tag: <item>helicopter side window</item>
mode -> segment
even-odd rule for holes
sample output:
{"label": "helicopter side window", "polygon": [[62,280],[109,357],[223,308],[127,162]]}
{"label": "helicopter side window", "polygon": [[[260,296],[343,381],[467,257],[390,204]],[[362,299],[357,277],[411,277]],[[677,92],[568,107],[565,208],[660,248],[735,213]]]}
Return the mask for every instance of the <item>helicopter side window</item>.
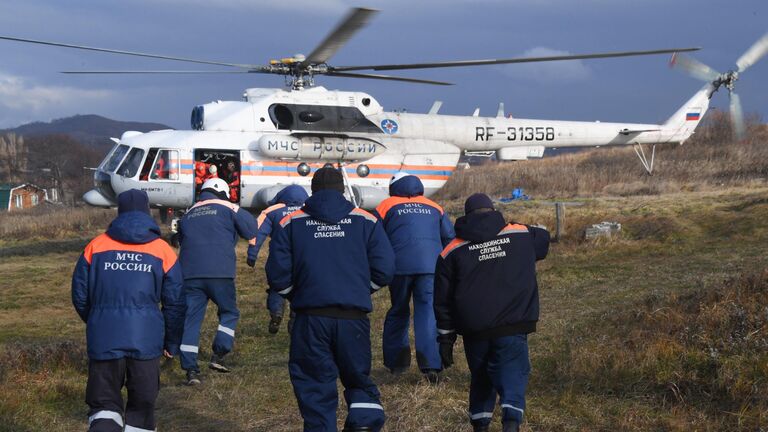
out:
{"label": "helicopter side window", "polygon": [[142,167],[141,172],[139,179],[141,181],[147,181],[149,178],[150,170],[152,166],[158,151],[157,147],[149,149],[147,157]]}
{"label": "helicopter side window", "polygon": [[130,178],[135,176],[137,173],[144,157],[144,150],[139,148],[133,148],[120,166],[117,172],[118,175]]}
{"label": "helicopter side window", "polygon": [[166,180],[175,181],[179,179],[179,158],[178,151],[174,150],[159,150],[152,169],[150,173],[150,178],[153,180]]}
{"label": "helicopter side window", "polygon": [[293,128],[294,120],[293,114],[289,108],[284,105],[280,104],[277,104],[270,106],[269,110],[270,116],[272,121],[278,129],[283,129],[285,130]]}
{"label": "helicopter side window", "polygon": [[129,146],[125,145],[119,145],[114,151],[107,161],[104,166],[104,171],[111,173],[115,170],[126,154],[128,152]]}

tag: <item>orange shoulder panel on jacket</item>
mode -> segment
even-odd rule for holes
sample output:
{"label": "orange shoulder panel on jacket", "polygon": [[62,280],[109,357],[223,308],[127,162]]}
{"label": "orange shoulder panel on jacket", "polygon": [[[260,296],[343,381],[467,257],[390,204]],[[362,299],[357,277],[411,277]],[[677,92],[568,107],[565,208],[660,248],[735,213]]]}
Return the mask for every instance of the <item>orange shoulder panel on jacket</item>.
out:
{"label": "orange shoulder panel on jacket", "polygon": [[278,203],[267,208],[261,212],[257,219],[257,227],[260,228],[269,213],[280,208],[282,208],[286,206],[286,205],[282,203]]}
{"label": "orange shoulder panel on jacket", "polygon": [[351,213],[360,215],[371,221],[375,223],[379,221],[378,220],[374,215],[363,209],[359,208],[354,208],[351,212]]}
{"label": "orange shoulder panel on jacket", "polygon": [[527,226],[520,224],[511,223],[507,225],[500,231],[499,235],[503,235],[512,233],[529,232]]}
{"label": "orange shoulder panel on jacket", "polygon": [[175,253],[165,241],[159,238],[144,244],[132,244],[124,243],[114,240],[106,234],[102,234],[94,239],[86,248],[85,257],[90,265],[93,254],[110,251],[122,251],[144,253],[149,254],[159,259],[163,262],[163,267],[165,273],[176,263],[177,258]]}
{"label": "orange shoulder panel on jacket", "polygon": [[416,202],[431,206],[435,208],[443,215],[444,211],[442,207],[430,199],[425,197],[422,194],[421,196],[413,197],[410,199],[412,202]]}
{"label": "orange shoulder panel on jacket", "polygon": [[159,238],[147,244],[153,248],[147,252],[162,259],[164,272],[166,273],[177,263],[177,256],[175,252],[165,240]]}
{"label": "orange shoulder panel on jacket", "polygon": [[306,213],[303,210],[299,209],[283,217],[279,222],[282,227],[285,227],[292,217],[301,215]]}
{"label": "orange shoulder panel on jacket", "polygon": [[394,206],[408,201],[408,198],[394,196],[396,197],[391,197],[384,200],[377,206],[376,211],[381,218],[384,219],[391,208]]}
{"label": "orange shoulder panel on jacket", "polygon": [[441,253],[441,257],[444,258],[457,248],[465,244],[469,243],[469,242],[459,238],[454,238],[443,250]]}
{"label": "orange shoulder panel on jacket", "polygon": [[382,219],[386,218],[386,214],[391,210],[391,208],[397,205],[407,203],[418,203],[430,206],[437,209],[442,215],[444,211],[443,208],[433,201],[421,195],[420,196],[408,197],[391,197],[382,201],[376,209],[377,212]]}

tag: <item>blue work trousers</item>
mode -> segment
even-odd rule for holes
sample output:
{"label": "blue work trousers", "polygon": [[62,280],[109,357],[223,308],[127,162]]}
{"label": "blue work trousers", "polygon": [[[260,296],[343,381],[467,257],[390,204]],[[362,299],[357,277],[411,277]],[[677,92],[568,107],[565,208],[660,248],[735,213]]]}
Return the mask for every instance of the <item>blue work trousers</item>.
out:
{"label": "blue work trousers", "polygon": [[466,357],[471,374],[471,381],[469,398],[470,418],[473,425],[488,425],[491,421],[492,415],[498,394],[502,415],[502,422],[513,420],[522,423],[525,407],[525,394],[530,372],[530,367],[527,338],[525,333],[491,339],[475,340],[464,338],[464,345]]}
{"label": "blue work trousers", "polygon": [[283,316],[284,312],[285,299],[275,291],[271,290],[267,290],[267,307],[271,316],[277,315],[278,316]]}
{"label": "blue work trousers", "polygon": [[197,363],[201,327],[209,300],[213,301],[217,307],[219,323],[212,347],[213,352],[219,355],[229,354],[233,347],[236,326],[239,318],[239,312],[236,302],[236,290],[233,278],[200,278],[198,279],[185,279],[184,286],[187,307],[184,326],[184,331],[180,348],[181,354],[181,365],[184,370],[190,370],[199,371]]}
{"label": "blue work trousers", "polygon": [[391,370],[408,368],[410,364],[410,348],[409,337],[410,315],[410,301],[413,296],[414,312],[414,327],[417,363],[419,368],[423,373],[429,370],[441,370],[442,366],[436,339],[437,335],[436,321],[433,306],[434,274],[417,274],[413,275],[396,275],[389,287],[391,302],[391,307],[387,313],[383,331],[383,354],[385,367]]}
{"label": "blue work trousers", "polygon": [[368,319],[344,319],[310,315],[297,312],[291,333],[289,364],[290,377],[303,419],[305,432],[337,432],[336,410],[338,405],[337,378],[341,379],[344,389],[344,396],[348,409],[348,415],[345,424],[348,428],[368,427],[375,432],[381,429],[385,420],[384,411],[380,401],[380,393],[370,377],[371,361],[370,324]]}

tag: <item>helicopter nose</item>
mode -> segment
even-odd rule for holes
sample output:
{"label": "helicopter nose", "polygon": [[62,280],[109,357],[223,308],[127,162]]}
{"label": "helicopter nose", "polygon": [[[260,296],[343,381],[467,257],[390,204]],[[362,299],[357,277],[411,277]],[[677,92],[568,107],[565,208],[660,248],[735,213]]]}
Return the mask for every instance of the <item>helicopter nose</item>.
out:
{"label": "helicopter nose", "polygon": [[96,189],[92,189],[83,195],[83,199],[87,204],[98,207],[113,207],[117,204],[106,197],[100,192]]}

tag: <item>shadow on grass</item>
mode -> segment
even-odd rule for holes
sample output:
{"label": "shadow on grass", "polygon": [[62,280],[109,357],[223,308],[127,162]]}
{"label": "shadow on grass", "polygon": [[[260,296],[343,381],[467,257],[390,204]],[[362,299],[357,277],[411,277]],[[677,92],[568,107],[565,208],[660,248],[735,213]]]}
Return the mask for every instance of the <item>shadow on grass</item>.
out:
{"label": "shadow on grass", "polygon": [[90,239],[80,238],[82,239],[76,239],[53,241],[33,243],[28,245],[0,248],[0,257],[23,256],[38,256],[53,253],[62,253],[80,251],[85,248]]}

